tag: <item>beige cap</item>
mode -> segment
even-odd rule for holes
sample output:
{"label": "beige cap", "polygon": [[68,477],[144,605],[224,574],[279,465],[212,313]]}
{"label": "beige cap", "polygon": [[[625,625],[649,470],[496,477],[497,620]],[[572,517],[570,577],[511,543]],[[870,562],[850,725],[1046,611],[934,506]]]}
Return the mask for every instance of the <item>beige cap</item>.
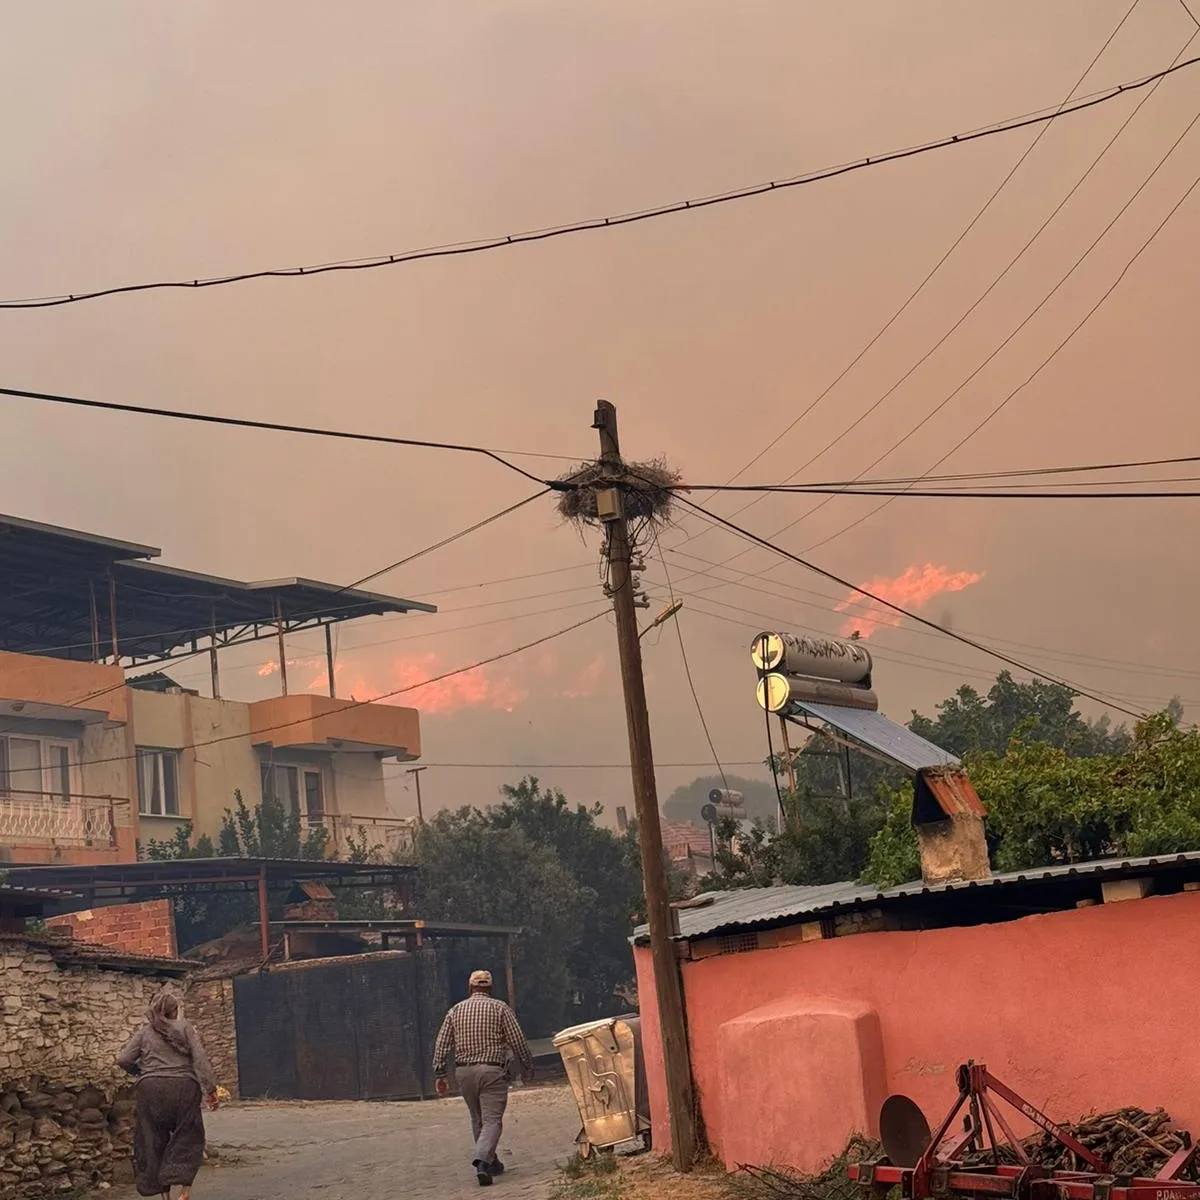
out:
{"label": "beige cap", "polygon": [[493,978],[491,972],[487,970],[477,970],[472,972],[469,978],[469,987],[491,987],[493,984]]}

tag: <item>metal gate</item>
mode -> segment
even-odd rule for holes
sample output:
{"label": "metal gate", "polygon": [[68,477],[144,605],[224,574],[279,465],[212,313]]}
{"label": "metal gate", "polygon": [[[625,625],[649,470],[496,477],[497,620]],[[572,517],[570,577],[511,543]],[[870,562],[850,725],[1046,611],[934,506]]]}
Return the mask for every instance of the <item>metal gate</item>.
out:
{"label": "metal gate", "polygon": [[448,1004],[447,966],[437,950],[427,949],[411,955],[370,958],[349,957],[237,977],[234,992],[240,1089],[242,1097],[327,1100],[368,1099],[414,1099],[434,1094],[431,1061],[433,1041]]}

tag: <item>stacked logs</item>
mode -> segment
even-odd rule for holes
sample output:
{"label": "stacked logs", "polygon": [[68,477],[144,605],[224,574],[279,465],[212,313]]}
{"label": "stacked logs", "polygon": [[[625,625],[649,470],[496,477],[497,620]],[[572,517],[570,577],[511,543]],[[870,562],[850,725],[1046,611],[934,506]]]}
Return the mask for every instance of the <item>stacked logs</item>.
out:
{"label": "stacked logs", "polygon": [[[1115,1174],[1153,1177],[1174,1153],[1191,1142],[1188,1133],[1173,1127],[1168,1113],[1162,1108],[1150,1111],[1135,1107],[1125,1108],[1088,1116],[1075,1124],[1062,1124],[1063,1129],[1109,1164]],[[1048,1133],[1039,1133],[1021,1140],[1025,1153],[1035,1164],[1054,1170],[1090,1170],[1089,1166]],[[981,1165],[995,1160],[991,1152],[975,1151],[962,1156],[967,1165]],[[1015,1163],[1019,1160],[1011,1146],[1001,1145],[998,1149],[1000,1162]]]}

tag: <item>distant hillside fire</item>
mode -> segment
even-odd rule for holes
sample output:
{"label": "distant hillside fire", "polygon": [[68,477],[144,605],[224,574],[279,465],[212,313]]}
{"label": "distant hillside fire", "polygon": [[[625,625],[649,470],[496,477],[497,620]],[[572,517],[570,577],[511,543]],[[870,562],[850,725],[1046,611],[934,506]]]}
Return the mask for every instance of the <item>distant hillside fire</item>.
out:
{"label": "distant hillside fire", "polygon": [[[983,572],[962,570],[952,571],[945,567],[928,562],[923,565],[912,565],[895,577],[878,576],[867,581],[861,586],[879,597],[910,609],[920,610],[940,595],[961,591],[983,579]],[[849,636],[857,632],[861,638],[868,638],[881,627],[898,627],[902,619],[900,614],[864,598],[857,592],[852,592],[835,606],[835,611],[853,610],[855,614],[846,619],[839,631],[842,636]]]}

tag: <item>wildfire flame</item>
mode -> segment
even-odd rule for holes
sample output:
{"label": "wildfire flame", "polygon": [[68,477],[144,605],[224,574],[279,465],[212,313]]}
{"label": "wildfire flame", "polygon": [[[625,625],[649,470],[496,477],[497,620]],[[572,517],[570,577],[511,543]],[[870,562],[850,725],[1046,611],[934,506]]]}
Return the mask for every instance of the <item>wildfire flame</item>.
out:
{"label": "wildfire flame", "polygon": [[[391,663],[336,663],[335,678],[339,697],[367,702],[378,696],[386,697],[385,702],[418,708],[424,714],[447,714],[467,709],[489,709],[510,712],[527,698],[528,693],[510,678],[487,667],[480,667],[439,680],[434,678],[450,669],[434,652],[394,659]],[[323,665],[307,684],[308,691],[323,692],[328,685]]]}
{"label": "wildfire flame", "polygon": [[[946,567],[927,562],[923,566],[913,565],[895,577],[875,577],[864,583],[863,587],[881,598],[909,609],[920,609],[939,595],[961,591],[983,579],[983,572],[950,570]],[[864,598],[857,592],[852,592],[835,606],[835,611],[845,611],[853,607],[862,610],[861,614],[846,619],[840,630],[842,637],[858,632],[863,639],[868,638],[881,627],[893,627],[901,624],[901,614]]]}
{"label": "wildfire flame", "polygon": [[[298,667],[313,667],[324,663],[324,659],[314,657],[296,658],[286,658],[287,668]],[[267,678],[280,672],[278,660],[272,659],[260,665],[257,669],[257,675],[262,678]]]}

